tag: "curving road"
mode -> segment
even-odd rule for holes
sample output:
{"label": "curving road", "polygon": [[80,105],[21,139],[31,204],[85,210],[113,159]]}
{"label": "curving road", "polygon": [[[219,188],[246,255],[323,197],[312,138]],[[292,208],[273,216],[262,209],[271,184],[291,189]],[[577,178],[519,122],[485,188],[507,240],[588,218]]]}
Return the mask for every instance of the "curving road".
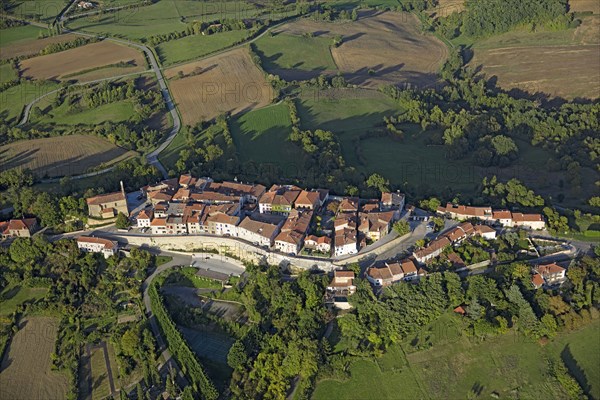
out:
{"label": "curving road", "polygon": [[[33,105],[45,97],[58,92],[63,89],[62,87],[46,93],[36,98],[26,105],[23,114],[21,121],[16,126],[21,126],[27,123]],[[153,70],[147,70],[143,71],[116,76],[83,82],[78,82],[73,84],[73,86],[81,86],[112,80],[143,74],[150,72]],[[74,179],[76,177],[71,177]]]}

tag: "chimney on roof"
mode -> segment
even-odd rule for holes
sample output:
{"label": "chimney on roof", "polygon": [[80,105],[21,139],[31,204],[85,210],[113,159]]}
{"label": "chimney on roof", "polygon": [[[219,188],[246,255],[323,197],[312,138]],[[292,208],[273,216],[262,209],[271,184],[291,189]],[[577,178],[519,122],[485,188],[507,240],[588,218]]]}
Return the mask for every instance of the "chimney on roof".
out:
{"label": "chimney on roof", "polygon": [[121,179],[120,183],[121,191],[124,197],[126,196],[124,187],[123,182]]}

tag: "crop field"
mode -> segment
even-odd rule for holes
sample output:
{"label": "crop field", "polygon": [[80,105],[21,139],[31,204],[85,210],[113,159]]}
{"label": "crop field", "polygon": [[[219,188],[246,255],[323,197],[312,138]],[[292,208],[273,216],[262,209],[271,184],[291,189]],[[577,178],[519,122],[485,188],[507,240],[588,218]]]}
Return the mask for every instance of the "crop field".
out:
{"label": "crop field", "polygon": [[257,53],[261,58],[263,67],[266,71],[280,76],[288,81],[309,79],[323,73],[337,73],[337,68],[331,54],[330,47],[333,39],[322,36],[308,37],[279,31],[273,36],[266,35],[255,42]]}
{"label": "crop field", "polygon": [[113,389],[117,389],[115,386],[117,382],[115,381],[116,377],[112,375],[116,372],[112,367],[109,353],[109,349],[112,345],[102,342],[98,345],[94,346],[88,344],[85,348],[84,353],[81,358],[80,382],[82,398],[91,400],[105,398],[111,394]]}
{"label": "crop field", "polygon": [[58,88],[57,84],[50,82],[23,82],[16,86],[10,88],[4,91],[0,92],[0,117],[8,123],[16,123],[20,117],[24,107],[33,100]]}
{"label": "crop field", "polygon": [[249,2],[243,1],[213,1],[171,0],[161,0],[151,5],[132,9],[126,9],[115,12],[79,18],[70,21],[68,26],[75,29],[79,29],[93,33],[114,36],[119,36],[139,40],[155,35],[159,35],[183,31],[187,28],[187,23],[193,21],[200,21],[209,22],[225,18],[234,19],[249,18],[256,14],[257,8]]}
{"label": "crop field", "polygon": [[498,86],[508,89],[515,89],[531,93],[544,93],[552,97],[559,97],[567,99],[582,98],[598,98],[600,94],[600,77],[597,71],[600,70],[600,16],[587,16],[579,27],[563,31],[530,33],[524,32],[511,32],[474,44],[474,57],[470,64],[475,67],[482,66],[482,72],[489,78],[496,77]]}
{"label": "crop field", "polygon": [[600,3],[596,0],[568,0],[569,10],[572,12],[587,12],[591,11],[595,14],[600,14]]}
{"label": "crop field", "polygon": [[22,19],[31,19],[46,22],[52,22],[56,17],[64,8],[69,2],[68,0],[9,0],[7,9],[8,13]]}
{"label": "crop field", "polygon": [[[596,397],[599,368],[598,354],[589,350],[597,347],[599,321],[595,321],[587,327],[579,331],[560,335],[545,346],[514,333],[508,334],[478,342],[462,335],[459,321],[454,316],[444,315],[414,337],[410,337],[400,345],[393,347],[382,357],[376,360],[357,360],[350,368],[351,378],[343,381],[323,380],[317,384],[313,399],[344,398],[376,399],[419,398],[528,398],[561,399],[568,397],[556,380],[550,377],[547,357],[558,359],[566,343],[571,343],[573,355],[591,385],[590,394]],[[430,341],[432,348],[425,350],[419,350],[411,345],[422,341]],[[373,382],[378,382],[376,393],[369,384]]]}
{"label": "crop field", "polygon": [[45,29],[30,25],[26,25],[2,30],[0,37],[0,59],[4,60],[15,57],[34,55],[38,53],[43,49],[50,44],[70,41],[75,39],[77,35],[69,34],[65,34],[38,39],[40,34],[47,33]]}
{"label": "crop field", "polygon": [[437,18],[438,17],[446,17],[454,13],[463,11],[465,8],[465,0],[438,0],[438,5],[432,9],[432,15]]}
{"label": "crop field", "polygon": [[[272,90],[265,80],[263,74],[254,64],[245,48],[240,48],[207,59],[166,70],[165,75],[170,80],[169,85],[182,117],[184,124],[194,125],[200,121],[213,119],[220,114],[228,112],[235,114],[264,106],[270,103],[273,96]],[[184,77],[180,78],[181,73]]]}
{"label": "crop field", "polygon": [[39,177],[51,177],[82,174],[89,169],[100,165],[107,166],[124,160],[133,157],[136,153],[116,146],[104,139],[94,136],[72,135],[20,141],[5,145],[0,147],[0,164],[3,170],[14,168],[29,168]]}
{"label": "crop field", "polygon": [[[337,70],[341,72],[351,84],[375,88],[380,84],[408,83],[420,86],[428,86],[437,82],[437,72],[447,57],[447,47],[432,35],[425,34],[420,31],[420,23],[414,15],[406,13],[390,12],[360,11],[358,21],[342,23],[325,23],[308,19],[302,19],[285,25],[275,30],[278,34],[274,38],[260,39],[265,41],[272,40],[281,34],[301,36],[309,32],[318,39],[325,39],[330,42],[336,35],[342,35],[343,41],[340,47],[331,47],[331,54]],[[281,47],[268,50],[274,64],[280,59],[297,71],[311,68],[310,64],[304,67],[302,63],[304,53],[286,46],[284,41]],[[322,68],[328,65],[327,58],[322,55],[324,42],[317,48]],[[267,58],[267,71],[269,66],[269,59]]]}
{"label": "crop field", "polygon": [[185,37],[180,39],[162,43],[155,48],[163,65],[168,66],[196,59],[233,45],[241,41],[247,37],[247,31],[243,30],[234,30],[225,32],[208,35],[196,35]]}
{"label": "crop field", "polygon": [[146,65],[144,57],[140,52],[129,47],[106,41],[101,41],[61,52],[28,59],[20,63],[22,74],[25,78],[49,80],[77,79],[77,74],[97,69],[102,76],[91,74],[86,74],[86,80],[100,79],[108,72],[100,67],[116,64],[121,62],[130,63],[134,67],[112,68],[108,76],[118,75],[119,71],[124,74],[146,70]]}
{"label": "crop field", "polygon": [[296,145],[288,141],[288,137],[291,132],[291,124],[288,106],[282,103],[251,111],[242,115],[232,123],[231,131],[234,142],[239,154],[240,160],[245,161],[252,161],[258,163],[274,163],[282,166],[293,161],[298,150]]}
{"label": "crop field", "polygon": [[3,359],[0,370],[0,387],[2,388],[1,397],[5,399],[53,399],[66,398],[68,385],[66,376],[51,370],[51,355],[55,349],[55,343],[58,327],[58,320],[48,317],[29,317],[21,321],[21,326],[11,341]]}

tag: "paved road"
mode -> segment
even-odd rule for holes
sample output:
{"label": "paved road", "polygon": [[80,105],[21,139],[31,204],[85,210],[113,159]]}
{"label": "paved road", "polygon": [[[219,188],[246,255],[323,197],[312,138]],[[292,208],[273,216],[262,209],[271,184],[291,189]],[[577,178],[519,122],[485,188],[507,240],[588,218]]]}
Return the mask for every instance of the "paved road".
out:
{"label": "paved road", "polygon": [[[148,162],[156,167],[162,173],[165,178],[169,178],[166,169],[162,165],[158,159],[158,154],[168,146],[181,128],[181,122],[180,118],[169,91],[155,55],[147,46],[126,40],[101,36],[67,29],[63,29],[62,33],[70,33],[91,38],[99,38],[121,44],[136,48],[143,51],[155,75],[165,102],[167,111],[170,113],[173,121],[173,126],[167,137],[155,151],[147,155]],[[47,28],[48,25],[32,21],[26,21],[32,25],[40,27]],[[13,16],[2,14],[8,18],[19,19]],[[64,16],[60,16],[60,22],[64,21]]]}
{"label": "paved road", "polygon": [[[192,264],[192,256],[188,256],[177,253],[165,251],[159,251],[152,249],[146,249],[156,255],[171,256],[172,260],[159,266],[144,282],[142,286],[143,294],[143,301],[148,319],[159,349],[162,349],[161,355],[165,362],[163,366],[167,371],[173,369],[177,374],[179,383],[185,387],[188,383],[177,363],[170,353],[162,336],[157,322],[153,315],[149,295],[149,288],[151,283],[158,275],[167,270],[176,266]],[[243,273],[243,268],[218,259],[203,260],[203,267],[220,272],[227,273],[233,273],[234,270],[237,275]]]}

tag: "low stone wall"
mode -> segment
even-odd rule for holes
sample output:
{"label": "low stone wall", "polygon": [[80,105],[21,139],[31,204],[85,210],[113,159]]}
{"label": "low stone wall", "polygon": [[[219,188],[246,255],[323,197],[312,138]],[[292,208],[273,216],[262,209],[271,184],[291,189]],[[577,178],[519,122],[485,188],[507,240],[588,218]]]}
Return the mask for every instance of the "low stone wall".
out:
{"label": "low stone wall", "polygon": [[152,236],[148,237],[121,235],[116,234],[112,236],[121,242],[141,247],[154,247],[163,250],[194,252],[196,255],[204,253],[210,254],[216,251],[222,254],[230,254],[234,257],[246,261],[258,263],[265,261],[273,265],[290,265],[298,268],[305,269],[318,268],[327,271],[333,270],[334,266],[330,260],[314,260],[294,257],[268,251],[262,248],[241,242],[231,238],[223,237],[201,236]]}

